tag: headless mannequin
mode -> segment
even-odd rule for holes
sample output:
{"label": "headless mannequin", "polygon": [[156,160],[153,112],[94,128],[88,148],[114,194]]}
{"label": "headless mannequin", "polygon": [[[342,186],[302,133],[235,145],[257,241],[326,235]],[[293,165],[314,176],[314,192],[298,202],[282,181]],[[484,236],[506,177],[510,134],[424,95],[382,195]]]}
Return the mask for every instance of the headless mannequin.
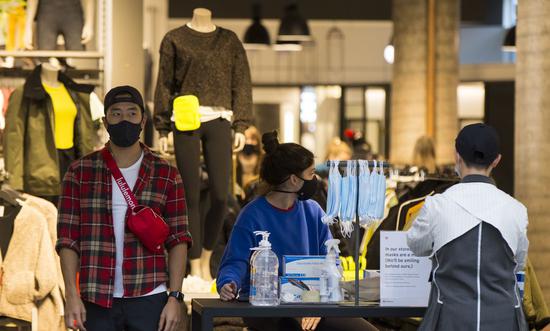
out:
{"label": "headless mannequin", "polygon": [[[216,27],[212,21],[212,14],[210,10],[203,8],[196,8],[193,12],[192,20],[187,25],[188,27],[198,32],[207,33],[215,31]],[[190,271],[191,275],[201,277],[206,280],[212,280],[212,276],[210,270],[210,261],[213,251],[202,248],[200,258],[190,259]],[[241,151],[244,147],[246,139],[245,135],[242,133],[235,133],[233,146],[235,152]],[[159,146],[161,154],[166,154],[168,147],[168,137],[161,137],[159,141]],[[198,240],[197,244],[201,245],[203,240]]]}
{"label": "headless mannequin", "polygon": [[[93,37],[94,29],[93,20],[94,22],[94,0],[82,0],[82,7],[84,15],[84,24],[82,29],[81,38],[81,43],[85,44],[91,41]],[[25,48],[30,49],[34,49],[33,42],[33,25],[37,13],[38,5],[38,0],[27,0],[26,22],[25,25],[24,42]]]}
{"label": "headless mannequin", "polygon": [[[202,33],[206,33],[213,32],[216,28],[211,19],[212,15],[211,11],[207,9],[203,8],[196,8],[193,12],[193,16],[191,20],[187,25],[190,28],[194,30]],[[244,147],[246,139],[245,135],[242,133],[236,133],[234,137],[234,152],[240,152]],[[161,137],[159,141],[159,146],[161,154],[166,154],[168,147],[168,137]],[[191,273],[194,275],[198,275],[193,273],[193,268],[191,265]],[[191,263],[194,261],[190,259]]]}

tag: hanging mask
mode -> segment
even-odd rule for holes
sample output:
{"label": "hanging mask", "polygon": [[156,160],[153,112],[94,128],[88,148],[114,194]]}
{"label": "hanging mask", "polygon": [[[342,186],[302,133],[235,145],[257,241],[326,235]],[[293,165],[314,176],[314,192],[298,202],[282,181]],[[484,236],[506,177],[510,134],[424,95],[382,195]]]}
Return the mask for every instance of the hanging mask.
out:
{"label": "hanging mask", "polygon": [[250,144],[245,144],[243,149],[242,152],[244,155],[249,156],[255,154],[260,154],[259,146],[258,145]]}
{"label": "hanging mask", "polygon": [[317,176],[314,175],[312,179],[308,180],[298,177],[299,178],[303,180],[304,182],[302,186],[299,191],[295,192],[298,194],[298,199],[301,200],[306,200],[310,199],[316,194],[318,187],[318,183]]}
{"label": "hanging mask", "polygon": [[128,121],[122,121],[116,124],[108,124],[107,129],[110,136],[110,141],[117,146],[122,147],[129,147],[138,141],[142,129],[140,124],[135,124]]}

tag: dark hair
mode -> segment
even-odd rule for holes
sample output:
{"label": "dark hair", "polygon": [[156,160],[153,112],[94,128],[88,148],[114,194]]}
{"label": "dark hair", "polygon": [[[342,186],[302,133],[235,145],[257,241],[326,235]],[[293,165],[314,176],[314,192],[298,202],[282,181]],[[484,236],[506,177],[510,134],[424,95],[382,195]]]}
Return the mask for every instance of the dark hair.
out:
{"label": "dark hair", "polygon": [[492,162],[489,165],[476,163],[468,161],[466,161],[463,157],[462,159],[464,163],[468,168],[472,168],[477,170],[481,170],[485,171],[486,170],[491,166]]}
{"label": "dark hair", "polygon": [[288,179],[291,174],[299,175],[314,163],[314,157],[313,153],[299,144],[291,143],[286,143],[280,144],[278,140],[278,135],[277,130],[263,134],[262,138],[263,148],[266,153],[262,161],[260,169],[260,176],[261,180],[270,186],[275,186],[281,184]]}

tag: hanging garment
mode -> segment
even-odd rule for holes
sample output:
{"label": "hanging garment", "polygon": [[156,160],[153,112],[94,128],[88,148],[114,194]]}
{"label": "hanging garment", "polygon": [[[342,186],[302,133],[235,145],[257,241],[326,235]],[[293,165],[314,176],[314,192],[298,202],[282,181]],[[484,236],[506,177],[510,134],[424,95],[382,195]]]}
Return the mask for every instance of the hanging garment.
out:
{"label": "hanging garment", "polygon": [[[47,200],[27,194],[22,194],[21,196],[25,201],[26,204],[34,208],[44,216],[48,225],[48,232],[50,236],[52,247],[55,251],[55,245],[57,241],[57,221],[58,211],[54,204]],[[65,289],[59,256],[55,254],[57,274],[59,295],[53,295],[53,299],[57,300],[65,298]],[[59,302],[55,301],[56,307],[63,307],[63,301]]]}
{"label": "hanging garment", "polygon": [[[55,145],[54,130],[55,126],[53,107],[51,100],[42,85],[40,76],[41,66],[37,66],[27,79],[24,85],[16,89],[10,97],[8,110],[6,114],[6,126],[4,134],[4,147],[5,167],[10,176],[8,182],[11,187],[37,196],[55,196],[60,194],[61,182],[58,152]],[[59,81],[65,86],[77,108],[77,115],[75,120],[74,141],[75,157],[78,158],[90,153],[93,149],[96,135],[90,109],[90,95],[95,87],[88,85],[78,84],[62,73],[59,73]]]}
{"label": "hanging garment", "polygon": [[24,202],[14,221],[14,230],[11,238],[6,256],[0,256],[0,315],[31,322],[33,309],[38,313],[38,331],[66,330],[63,317],[63,299],[60,295],[58,274],[52,271],[52,266],[58,264],[50,237],[47,220],[40,212]]}

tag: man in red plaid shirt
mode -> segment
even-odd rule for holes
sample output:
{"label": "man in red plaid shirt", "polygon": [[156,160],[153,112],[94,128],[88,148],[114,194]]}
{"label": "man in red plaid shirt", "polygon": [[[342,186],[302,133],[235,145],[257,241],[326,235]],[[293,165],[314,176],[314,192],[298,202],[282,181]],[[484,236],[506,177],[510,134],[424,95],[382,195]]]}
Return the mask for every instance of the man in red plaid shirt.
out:
{"label": "man in red plaid shirt", "polygon": [[[110,141],[107,146],[123,176],[140,204],[151,208],[164,219],[169,227],[169,235],[164,244],[165,248],[163,253],[150,252],[127,227],[126,220],[128,211],[127,204],[104,159],[101,152],[94,152],[73,163],[65,175],[59,208],[57,249],[60,255],[66,290],[65,320],[69,328],[91,331],[127,331],[176,330],[181,320],[182,300],[181,288],[185,270],[187,250],[192,241],[187,226],[187,215],[182,181],[178,171],[139,142],[139,135],[146,122],[142,97],[135,88],[127,86],[113,88],[106,96],[104,123],[110,136]],[[76,271],[80,271],[79,292],[76,285]]]}

